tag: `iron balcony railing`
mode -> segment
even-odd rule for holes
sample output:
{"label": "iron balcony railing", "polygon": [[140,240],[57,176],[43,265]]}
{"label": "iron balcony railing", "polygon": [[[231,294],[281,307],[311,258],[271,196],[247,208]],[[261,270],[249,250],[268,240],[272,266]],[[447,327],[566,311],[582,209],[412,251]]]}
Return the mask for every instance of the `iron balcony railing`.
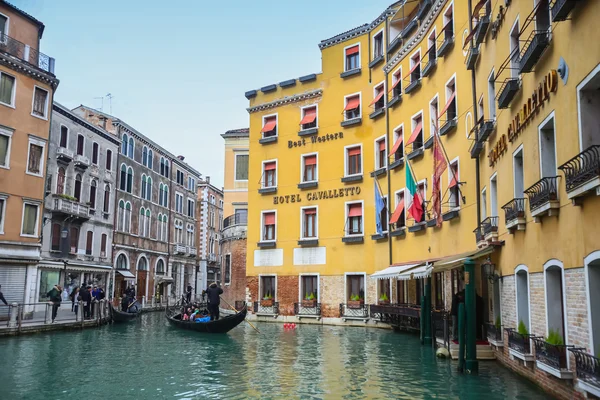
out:
{"label": "iron balcony railing", "polygon": [[263,314],[278,315],[279,313],[279,302],[272,302],[268,303],[268,304],[263,301],[255,301],[253,304],[253,309],[255,314]]}
{"label": "iron balcony railing", "polygon": [[558,167],[565,175],[567,193],[570,192],[580,187],[594,179],[600,178],[600,145],[592,145],[582,152]]}
{"label": "iron balcony railing", "polygon": [[321,316],[321,303],[306,301],[298,303],[294,303],[294,314],[298,316]]}
{"label": "iron balcony railing", "polygon": [[586,352],[586,349],[580,348],[570,348],[569,350],[574,354],[576,362],[576,374],[578,379],[594,387],[600,391],[600,358],[594,356]]}
{"label": "iron balcony railing", "polygon": [[54,70],[55,62],[54,58],[50,57],[11,37],[0,32],[0,50],[29,64],[51,74],[54,74]]}
{"label": "iron balcony railing", "polygon": [[477,244],[478,243],[484,240],[484,236],[482,226],[480,225],[473,231],[475,235],[476,239]]}
{"label": "iron balcony railing", "polygon": [[492,216],[494,217],[489,217],[483,220],[481,224],[485,236],[498,231],[498,217],[496,216]]}
{"label": "iron balcony railing", "polygon": [[524,192],[528,197],[530,209],[532,211],[552,201],[558,200],[558,176],[554,177],[549,177],[543,178],[527,189]]}
{"label": "iron balcony railing", "polygon": [[509,78],[503,82],[501,86],[497,96],[498,108],[503,109],[507,108],[514,97],[519,90],[520,86],[518,78]]}
{"label": "iron balcony railing", "polygon": [[522,335],[512,328],[505,328],[506,333],[507,331],[509,349],[510,348],[517,351],[523,354],[531,354],[531,345],[530,341],[531,335]]}
{"label": "iron balcony railing", "polygon": [[493,323],[489,323],[487,324],[486,325],[487,333],[487,337],[496,342],[497,343],[503,343],[502,326],[498,327]]}
{"label": "iron balcony railing", "polygon": [[339,306],[339,314],[340,318],[348,318],[346,317],[355,318],[369,318],[369,305],[362,303],[354,305],[355,304],[349,304],[341,303]]}
{"label": "iron balcony railing", "polygon": [[526,40],[520,55],[519,69],[519,73],[524,73],[531,72],[540,58],[544,51],[548,46],[550,42],[550,34],[548,30],[534,30]]}
{"label": "iron balcony railing", "polygon": [[450,313],[445,310],[432,310],[431,315],[432,328],[435,338],[442,340],[444,343],[445,347],[449,347],[450,343],[451,321]]}
{"label": "iron balcony railing", "polygon": [[525,198],[515,198],[510,201],[501,208],[505,211],[505,222],[508,223],[518,218],[524,217],[525,207]]}
{"label": "iron balcony railing", "polygon": [[230,226],[241,225],[247,225],[247,214],[245,213],[238,213],[240,214],[235,214],[228,217],[223,220],[223,228],[226,228]]}
{"label": "iron balcony railing", "polygon": [[567,361],[567,349],[573,346],[565,345],[555,345],[548,343],[542,338],[533,338],[535,349],[535,354],[536,360],[557,370],[568,370]]}

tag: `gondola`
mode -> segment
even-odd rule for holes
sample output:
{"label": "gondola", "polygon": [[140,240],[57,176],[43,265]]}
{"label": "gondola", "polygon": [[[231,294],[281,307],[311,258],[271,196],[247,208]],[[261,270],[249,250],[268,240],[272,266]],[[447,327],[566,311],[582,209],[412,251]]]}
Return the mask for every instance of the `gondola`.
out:
{"label": "gondola", "polygon": [[211,333],[226,333],[244,321],[247,314],[247,309],[245,306],[242,310],[235,314],[223,317],[216,321],[204,322],[197,322],[181,321],[181,313],[179,309],[167,309],[166,317],[171,324],[179,328],[191,330],[198,332]]}
{"label": "gondola", "polygon": [[140,311],[138,310],[137,312],[133,313],[127,312],[123,312],[117,309],[111,304],[110,304],[112,319],[113,321],[118,323],[121,322],[128,322],[134,320],[140,315]]}

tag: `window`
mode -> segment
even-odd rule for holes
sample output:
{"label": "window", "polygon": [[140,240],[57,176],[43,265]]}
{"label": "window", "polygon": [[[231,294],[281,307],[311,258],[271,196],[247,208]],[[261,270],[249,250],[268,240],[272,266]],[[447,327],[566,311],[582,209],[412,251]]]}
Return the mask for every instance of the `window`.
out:
{"label": "window", "polygon": [[69,240],[70,244],[70,253],[75,254],[78,252],[79,229],[78,227],[71,227],[70,230],[70,236]]}
{"label": "window", "polygon": [[394,144],[390,152],[390,153],[394,155],[394,161],[398,161],[404,157],[403,134],[403,124],[394,129]]}
{"label": "window", "polygon": [[529,297],[529,276],[527,267],[520,265],[515,270],[516,287],[517,319],[517,324],[523,323],[530,333],[530,328]]}
{"label": "window", "polygon": [[390,287],[390,279],[378,279],[377,281],[378,297],[378,303],[381,304],[387,304],[389,303],[391,298]]}
{"label": "window", "polygon": [[141,191],[140,196],[142,199],[146,199],[146,195],[147,181],[146,175],[142,175],[141,181],[141,185],[140,189]]}
{"label": "window", "polygon": [[82,178],[81,174],[77,174],[75,178],[73,197],[79,202],[81,198],[82,180]]}
{"label": "window", "polygon": [[446,113],[446,117],[445,121],[449,121],[454,119],[457,117],[456,96],[456,91],[455,78],[451,78],[449,82],[446,85],[446,103],[443,110],[439,113],[442,114]]}
{"label": "window", "polygon": [[165,268],[164,261],[161,259],[160,258],[157,262],[156,267],[156,273],[161,275],[165,274]]}
{"label": "window", "polygon": [[344,120],[350,120],[356,118],[361,118],[360,105],[360,94],[352,95],[345,97]]}
{"label": "window", "polygon": [[317,222],[317,207],[312,207],[308,208],[301,208],[302,218],[302,226],[301,239],[314,239],[318,237]]}
{"label": "window", "polygon": [[179,213],[183,214],[183,195],[179,193],[176,193],[175,196],[176,198],[175,211]]}
{"label": "window", "polygon": [[510,73],[512,78],[518,78],[519,76],[520,62],[519,64],[520,56],[519,31],[519,22],[518,17],[510,31],[509,37],[510,43],[510,56],[511,60],[510,65]]}
{"label": "window", "polygon": [[523,156],[523,150],[522,145],[513,155],[513,169],[514,191],[514,199],[520,199],[524,198],[524,179]]}
{"label": "window", "polygon": [[226,284],[230,284],[231,280],[231,255],[227,254],[224,259],[225,259],[224,265],[225,263],[224,279],[224,283]]}
{"label": "window", "polygon": [[373,40],[373,58],[375,59],[383,55],[383,45],[384,41],[383,36],[383,31],[381,31],[374,35]]}
{"label": "window", "polygon": [[124,231],[125,211],[125,204],[123,200],[120,200],[118,204],[117,230],[120,231]]}
{"label": "window", "polygon": [[410,62],[411,68],[409,72],[410,78],[411,83],[418,81],[421,77],[421,61],[420,52],[418,52],[412,56],[410,60]]}
{"label": "window", "polygon": [[478,102],[478,108],[477,106],[478,111],[478,115],[479,121],[483,121],[484,119],[484,99],[483,95],[481,95]]}
{"label": "window", "polygon": [[439,113],[438,96],[436,95],[431,101],[429,104],[430,108],[430,138],[434,133],[439,126],[435,126],[438,122],[439,117]]}
{"label": "window", "polygon": [[387,157],[386,140],[385,135],[375,141],[375,169],[379,169],[387,167]]}
{"label": "window", "polygon": [[552,177],[557,176],[557,170],[555,153],[556,155],[555,136],[555,128],[554,113],[543,121],[539,128],[541,172],[541,178]]}
{"label": "window", "polygon": [[390,224],[395,224],[396,229],[399,229],[405,227],[406,218],[405,207],[404,189],[403,189],[396,192],[396,207],[392,215],[390,220]]}
{"label": "window", "polygon": [[277,161],[269,161],[267,162],[263,162],[263,178],[262,187],[266,188],[277,187],[277,178],[276,174],[277,166]]}
{"label": "window", "polygon": [[30,138],[29,141],[29,149],[27,169],[27,173],[33,175],[42,176],[44,171],[44,159],[43,155],[45,146],[45,143],[42,141]]}
{"label": "window", "polygon": [[164,165],[166,166],[164,168],[165,172],[164,176],[166,177],[170,177],[169,170],[169,161],[165,159]]}
{"label": "window", "polygon": [[106,255],[107,241],[107,234],[102,234],[101,237],[101,242],[100,257],[102,258],[106,258],[107,254]]}
{"label": "window", "polygon": [[399,69],[392,74],[392,97],[396,98],[397,97],[401,96],[402,90],[402,83],[401,85],[402,79],[402,71],[400,67]]}
{"label": "window", "polygon": [[61,125],[60,143],[60,147],[65,148],[69,147],[68,146],[68,136],[69,130],[67,126]]}
{"label": "window", "polygon": [[77,138],[77,143],[76,154],[79,155],[83,155],[84,153],[84,143],[85,139],[83,135],[79,134]]}
{"label": "window", "polygon": [[276,216],[275,212],[262,212],[262,241],[276,241]]}
{"label": "window", "polygon": [[122,217],[121,226],[121,230],[125,232],[130,232],[131,216],[131,203],[127,202],[128,203],[124,203],[121,199],[121,201],[119,204],[120,212],[121,210],[122,204],[123,202]]}
{"label": "window", "polygon": [[263,127],[261,131],[263,138],[277,136],[277,115],[274,115],[270,116],[264,116],[263,119]]}
{"label": "window", "polygon": [[397,302],[400,304],[408,304],[408,295],[407,280],[398,280],[396,281],[397,293]]}
{"label": "window", "polygon": [[15,86],[16,81],[14,77],[3,72],[0,72],[0,103],[13,107],[14,107],[15,91]]}
{"label": "window", "polygon": [[144,271],[148,271],[148,263],[146,258],[142,256],[138,261],[137,266],[137,270]]}
{"label": "window", "polygon": [[301,109],[302,118],[300,124],[302,130],[305,130],[317,127],[317,105],[305,107]]}
{"label": "window", "polygon": [[495,173],[490,180],[490,216],[493,217],[498,216],[498,211],[497,188],[497,176]]}
{"label": "window", "polygon": [[188,190],[191,191],[195,191],[196,186],[194,177],[188,176]]}
{"label": "window", "polygon": [[122,138],[121,153],[127,156],[128,139],[128,135],[123,133]]}
{"label": "window", "polygon": [[6,36],[8,35],[9,27],[9,20],[8,16],[0,15],[0,34],[3,35],[0,39],[1,42],[6,43]]}
{"label": "window", "polygon": [[133,171],[132,167],[128,167],[127,170],[127,191],[128,193],[132,193],[133,172]]}
{"label": "window", "polygon": [[[191,199],[188,198],[187,201],[187,216],[191,218],[194,218],[195,212],[195,201]],[[214,227],[214,223],[213,221],[213,225]]]}
{"label": "window", "polygon": [[362,158],[361,156],[362,148],[359,144],[359,146],[347,147],[346,150],[346,176],[357,175],[362,174]]}
{"label": "window", "polygon": [[139,218],[138,225],[139,223],[138,232],[141,237],[142,237],[146,236],[145,231],[145,227],[146,225],[145,220],[146,215],[145,211],[146,211],[144,207],[141,207],[140,210]]}
{"label": "window", "polygon": [[419,182],[417,186],[419,195],[421,202],[422,215],[421,215],[419,220],[422,222],[425,221],[426,209],[426,205],[427,185],[426,180],[422,180],[424,181]]}
{"label": "window", "polygon": [[481,219],[482,221],[486,219],[487,217],[487,192],[486,188],[483,188],[481,192]]}
{"label": "window", "polygon": [[60,251],[61,245],[61,235],[62,229],[61,225],[57,223],[53,223],[52,225],[51,234],[51,251]]}
{"label": "window", "polygon": [[248,166],[249,154],[237,154],[235,157],[235,181],[248,181]]}
{"label": "window", "polygon": [[38,87],[34,85],[34,93],[32,111],[32,115],[43,118],[47,118],[48,98],[48,91]]}
{"label": "window", "polygon": [[98,165],[98,157],[99,147],[98,143],[94,142],[93,144],[92,155],[92,162],[94,165]]}
{"label": "window", "polygon": [[125,255],[124,254],[120,254],[117,258],[116,267],[116,269],[122,270],[126,270],[129,269],[128,261]]}
{"label": "window", "polygon": [[545,281],[545,286],[547,317],[547,335],[552,331],[558,333],[566,345],[565,328],[565,311],[564,296],[565,290],[564,283],[562,278],[563,274],[563,267],[561,262],[557,260],[550,260],[544,265]]}
{"label": "window", "polygon": [[176,172],[176,183],[182,186],[184,185],[184,174],[182,171],[178,170]]}
{"label": "window", "polygon": [[187,224],[186,235],[186,242],[188,246],[193,247],[194,247],[194,228],[193,224]]}
{"label": "window", "polygon": [[260,293],[261,299],[271,299],[276,300],[276,276],[260,276]]}
{"label": "window", "polygon": [[147,166],[148,160],[148,148],[145,146],[144,145],[142,152],[142,165]]}
{"label": "window", "polygon": [[317,155],[315,152],[314,154],[302,155],[302,182],[314,182],[318,180],[317,169]]}
{"label": "window", "polygon": [[167,239],[168,220],[166,215],[162,215],[162,225],[159,218],[159,234],[160,236],[159,240],[164,241],[168,240]]}
{"label": "window", "polygon": [[444,281],[443,272],[438,272],[433,274],[433,279],[435,287],[435,308],[439,310],[444,310],[444,298],[443,287]]}
{"label": "window", "polygon": [[315,301],[319,301],[318,284],[318,275],[301,275],[300,284],[300,295],[302,296],[302,300],[310,300],[314,299]]}
{"label": "window", "polygon": [[46,294],[52,289],[54,285],[60,284],[60,271],[40,270],[39,296],[39,302],[45,302],[50,301]]}
{"label": "window", "polygon": [[96,200],[97,182],[93,179],[90,184],[89,199],[89,206],[92,210],[96,208]]}
{"label": "window", "polygon": [[181,221],[177,220],[175,220],[175,242],[179,244],[182,244],[183,242],[183,224]]}
{"label": "window", "polygon": [[127,169],[125,165],[123,163],[121,166],[120,180],[119,185],[120,183],[119,189],[125,191],[127,186]]}
{"label": "window", "polygon": [[160,173],[162,176],[166,176],[165,173],[165,161],[163,157],[161,157],[160,160]]}
{"label": "window", "polygon": [[384,206],[381,211],[379,216],[381,223],[382,228],[382,232],[388,232],[388,218],[388,201],[387,194],[386,196],[382,196],[382,201],[383,199]]}
{"label": "window", "polygon": [[494,72],[493,69],[488,79],[488,106],[489,112],[488,112],[490,120],[491,119],[495,119],[496,117],[496,106],[495,99],[496,95],[495,92],[495,82],[494,84],[495,78]]}
{"label": "window", "polygon": [[352,300],[357,299],[362,302],[365,298],[365,288],[364,275],[346,275],[346,300]]}
{"label": "window", "polygon": [[460,208],[460,191],[459,184],[460,180],[459,169],[459,160],[455,159],[450,163],[449,174],[448,178],[449,184],[448,188],[449,194],[449,208],[451,209]]}
{"label": "window", "polygon": [[378,85],[374,87],[374,96],[373,100],[370,105],[370,106],[374,106],[374,109],[377,110],[381,109],[385,107],[385,87],[384,82],[383,82]]}
{"label": "window", "polygon": [[106,169],[107,171],[111,171],[112,167],[112,151],[108,149],[107,148],[106,155]]}
{"label": "window", "polygon": [[436,59],[437,55],[436,44],[436,38],[437,34],[435,29],[433,29],[428,38],[428,50],[427,54],[428,58],[428,63],[433,63]]}
{"label": "window", "polygon": [[453,38],[454,34],[453,11],[453,4],[451,4],[446,10],[444,13],[443,20],[444,25],[443,29],[444,35],[444,39],[445,41],[450,40]]}
{"label": "window", "polygon": [[107,185],[105,185],[104,195],[103,208],[103,212],[105,213],[109,213],[110,195],[110,187],[107,183]]}
{"label": "window", "polygon": [[152,178],[150,177],[148,177],[146,183],[146,195],[145,199],[151,201],[152,201]]}
{"label": "window", "polygon": [[165,185],[163,185],[163,200],[162,204],[164,207],[168,207],[168,197],[169,199],[168,187]]}
{"label": "window", "polygon": [[424,144],[423,137],[423,132],[422,113],[419,113],[412,118],[411,121],[412,128],[412,132],[410,137],[405,145],[412,145],[412,151],[422,148]]}
{"label": "window", "polygon": [[91,231],[87,231],[86,242],[86,255],[92,255],[93,243],[93,232]]}
{"label": "window", "polygon": [[0,127],[0,168],[9,168],[10,154],[11,141],[13,132],[10,130]]}
{"label": "window", "polygon": [[134,139],[131,137],[129,137],[128,148],[128,157],[132,159],[134,158]]}
{"label": "window", "polygon": [[157,219],[157,238],[159,241],[163,241],[163,226],[162,215],[163,214],[159,213]]}
{"label": "window", "polygon": [[346,228],[346,236],[353,235],[363,235],[363,219],[362,217],[363,213],[362,206],[362,202],[358,203],[346,203],[346,213],[347,217]]}
{"label": "window", "polygon": [[149,169],[153,169],[153,152],[150,148],[148,151],[148,155],[147,166]]}
{"label": "window", "polygon": [[65,181],[66,179],[65,170],[63,167],[59,167],[57,177],[57,182],[56,193],[59,194],[64,194],[65,192]]}
{"label": "window", "polygon": [[537,9],[535,13],[535,29],[540,32],[544,31],[548,31],[551,29],[550,14],[550,7],[549,0],[537,0],[535,1]]}
{"label": "window", "polygon": [[345,48],[345,71],[348,71],[360,68],[360,47],[358,44]]}

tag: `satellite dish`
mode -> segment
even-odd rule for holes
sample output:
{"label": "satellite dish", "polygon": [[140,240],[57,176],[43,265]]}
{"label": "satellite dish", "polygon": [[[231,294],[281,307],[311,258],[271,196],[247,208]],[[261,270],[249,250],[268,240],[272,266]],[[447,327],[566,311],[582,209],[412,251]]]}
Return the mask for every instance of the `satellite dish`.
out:
{"label": "satellite dish", "polygon": [[563,57],[561,57],[559,61],[558,69],[557,70],[558,74],[563,82],[564,85],[566,85],[568,80],[569,70],[568,66],[565,61]]}

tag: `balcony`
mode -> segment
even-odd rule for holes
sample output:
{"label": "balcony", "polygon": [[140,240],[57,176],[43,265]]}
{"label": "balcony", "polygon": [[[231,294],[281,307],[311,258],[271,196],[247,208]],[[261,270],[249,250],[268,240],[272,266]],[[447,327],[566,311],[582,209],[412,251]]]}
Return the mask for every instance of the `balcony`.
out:
{"label": "balcony", "polygon": [[271,316],[275,318],[279,315],[279,303],[272,300],[262,300],[260,301],[255,301],[253,304],[253,309],[254,313],[258,316],[262,315],[265,316]]}
{"label": "balcony", "polygon": [[522,335],[512,328],[504,328],[507,333],[508,337],[509,352],[512,357],[518,358],[526,362],[530,362],[534,361],[534,357],[531,351],[531,340],[530,342],[531,335]]}
{"label": "balcony", "polygon": [[258,189],[258,193],[261,194],[272,194],[277,193],[277,188],[276,186],[272,186],[270,187],[265,187]]}
{"label": "balcony", "polygon": [[89,208],[87,205],[81,204],[75,199],[68,198],[63,195],[53,195],[54,199],[52,212],[58,214],[62,214],[66,216],[74,217],[80,219],[89,219]]}
{"label": "balcony", "polygon": [[575,7],[580,0],[555,0],[551,7],[551,14],[553,22],[565,21],[571,12]]}
{"label": "balcony", "polygon": [[478,158],[480,154],[483,149],[484,143],[477,139],[472,142],[472,144],[470,150],[471,158],[474,159]]}
{"label": "balcony", "polygon": [[454,42],[454,38],[452,29],[452,24],[450,23],[445,29],[443,33],[445,37],[444,41],[443,41],[438,50],[438,56],[440,57],[444,57],[449,50],[453,47]]}
{"label": "balcony", "polygon": [[90,161],[88,157],[81,155],[75,155],[74,160],[74,164],[76,168],[79,168],[84,170],[88,168],[90,165]]}
{"label": "balcony", "polygon": [[483,232],[482,226],[480,224],[473,232],[475,235],[477,247],[480,248],[486,247],[488,243],[485,239]]}
{"label": "balcony", "polygon": [[401,37],[404,38],[405,38],[409,37],[412,31],[417,28],[418,24],[418,20],[415,18],[411,20],[402,31],[401,33]]}
{"label": "balcony", "polygon": [[314,318],[321,319],[321,303],[317,303],[316,301],[308,300],[304,300],[299,303],[294,303],[294,314],[300,319],[304,317]]}
{"label": "balcony", "polygon": [[531,72],[541,57],[544,51],[550,45],[550,34],[548,30],[535,30],[530,35],[526,41],[520,56],[519,73],[526,73]]}
{"label": "balcony", "polygon": [[247,225],[247,213],[241,213],[237,214],[234,214],[228,217],[223,220],[223,229],[227,228],[231,226],[240,225]]}
{"label": "balcony", "polygon": [[468,54],[466,60],[466,66],[467,70],[472,70],[474,69],[479,56],[480,52],[479,46],[475,47],[471,47],[468,52]]}
{"label": "balcony", "polygon": [[345,304],[343,303],[339,305],[339,316],[344,322],[347,320],[362,320],[367,321],[369,317],[369,307],[361,301],[350,301]]}
{"label": "balcony", "polygon": [[217,255],[213,253],[209,253],[207,259],[210,262],[216,262],[217,260]]}
{"label": "balcony", "polygon": [[432,5],[432,0],[422,0],[420,6],[420,7],[416,15],[416,18],[420,21],[422,21],[427,14]]}
{"label": "balcony", "polygon": [[54,75],[55,59],[46,55],[15,39],[7,35],[0,33],[0,51],[1,51],[19,59],[43,71]]}
{"label": "balcony", "polygon": [[535,350],[536,367],[561,379],[573,379],[573,373],[568,370],[567,360],[568,356],[567,349],[573,346],[563,345],[555,345],[548,343],[542,338],[533,338]]}
{"label": "balcony", "polygon": [[405,89],[405,94],[408,94],[415,90],[419,87],[421,86],[421,79],[419,78],[417,79],[413,79],[410,83]]}
{"label": "balcony", "polygon": [[476,30],[475,36],[474,38],[477,45],[481,44],[484,40],[488,30],[490,23],[490,16],[488,15],[484,15],[482,16],[481,16],[477,25]]}
{"label": "balcony", "polygon": [[496,240],[498,237],[498,216],[493,216],[485,219],[481,222],[481,226],[483,231],[483,233],[485,240]]}
{"label": "balcony", "polygon": [[188,246],[187,251],[188,255],[191,257],[195,257],[197,254],[197,249],[194,247]]}
{"label": "balcony", "polygon": [[515,229],[520,230],[525,230],[526,221],[525,218],[525,198],[515,198],[510,201],[501,208],[505,211],[505,219],[506,227],[512,234]]}
{"label": "balcony", "polygon": [[578,379],[578,386],[587,392],[592,394],[597,397],[600,397],[600,358],[594,356],[586,352],[586,350],[581,348],[573,348],[568,350],[571,351],[575,357],[576,365],[576,375]]}
{"label": "balcony", "polygon": [[457,122],[456,113],[449,110],[446,115],[448,119],[447,120],[440,128],[439,132],[440,136],[443,136],[453,131],[457,128]]}
{"label": "balcony", "polygon": [[523,192],[528,196],[531,214],[537,224],[543,215],[551,216],[558,215],[560,208],[558,197],[558,176],[543,178],[527,189]]}
{"label": "balcony", "polygon": [[600,145],[593,145],[588,148],[562,165],[557,167],[564,172],[566,183],[566,190],[569,199],[574,200],[578,197],[585,195],[590,191],[594,191],[596,195],[600,195]]}
{"label": "balcony", "polygon": [[510,103],[520,89],[519,78],[511,78],[504,82],[500,89],[498,96],[498,109],[507,109]]}
{"label": "balcony", "polygon": [[378,106],[369,116],[370,119],[375,119],[385,114],[386,108],[383,104],[379,105],[375,105]]}
{"label": "balcony", "polygon": [[482,142],[482,143],[486,141],[494,130],[495,128],[495,121],[493,120],[482,120],[478,125],[478,129],[477,136],[478,140]]}
{"label": "balcony", "polygon": [[489,343],[498,348],[503,347],[504,345],[502,332],[502,327],[491,323],[486,324],[487,336]]}
{"label": "balcony", "polygon": [[182,244],[175,244],[174,247],[174,253],[177,254],[185,254],[186,252],[186,246]]}
{"label": "balcony", "polygon": [[69,163],[73,160],[74,156],[74,155],[73,151],[63,147],[59,147],[56,152],[57,154],[57,160],[68,164]]}

